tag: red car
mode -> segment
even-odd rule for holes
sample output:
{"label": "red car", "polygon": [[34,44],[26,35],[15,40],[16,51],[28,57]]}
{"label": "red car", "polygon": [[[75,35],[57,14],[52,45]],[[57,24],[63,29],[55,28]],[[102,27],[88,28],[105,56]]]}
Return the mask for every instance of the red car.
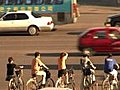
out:
{"label": "red car", "polygon": [[78,47],[81,52],[83,49],[87,49],[97,52],[114,52],[112,53],[120,52],[120,28],[116,27],[94,27],[96,28],[91,28],[87,30],[81,34],[80,34],[78,43]]}

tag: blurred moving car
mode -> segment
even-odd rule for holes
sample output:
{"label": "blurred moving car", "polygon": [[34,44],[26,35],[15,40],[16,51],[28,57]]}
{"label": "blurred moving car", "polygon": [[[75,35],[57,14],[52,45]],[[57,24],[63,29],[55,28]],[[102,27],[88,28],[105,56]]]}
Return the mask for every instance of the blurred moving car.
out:
{"label": "blurred moving car", "polygon": [[34,13],[30,11],[19,11],[15,12],[7,12],[2,15],[1,14],[0,21],[0,29],[1,31],[10,30],[17,30],[15,31],[22,30],[26,31],[31,35],[36,35],[40,32],[38,31],[46,30],[50,30],[54,29],[54,26],[56,25],[54,25],[52,17],[45,16],[41,16],[36,13]]}
{"label": "blurred moving car", "polygon": [[81,51],[85,49],[88,49],[95,52],[120,52],[120,28],[116,27],[94,27],[96,28],[91,28],[85,31],[81,34],[79,35],[78,46],[79,50]]}
{"label": "blurred moving car", "polygon": [[110,26],[115,27],[116,26],[120,26],[120,14],[114,14],[116,15],[112,15],[108,16],[104,24],[106,25],[104,26]]}

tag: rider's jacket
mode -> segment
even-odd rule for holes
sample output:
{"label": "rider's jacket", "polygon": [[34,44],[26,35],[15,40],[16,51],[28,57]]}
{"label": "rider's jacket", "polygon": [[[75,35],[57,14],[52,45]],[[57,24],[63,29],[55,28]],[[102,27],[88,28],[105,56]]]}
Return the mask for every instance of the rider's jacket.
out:
{"label": "rider's jacket", "polygon": [[105,58],[105,59],[104,72],[107,73],[111,72],[112,71],[113,71],[115,63],[116,64],[117,64],[116,60],[112,58]]}

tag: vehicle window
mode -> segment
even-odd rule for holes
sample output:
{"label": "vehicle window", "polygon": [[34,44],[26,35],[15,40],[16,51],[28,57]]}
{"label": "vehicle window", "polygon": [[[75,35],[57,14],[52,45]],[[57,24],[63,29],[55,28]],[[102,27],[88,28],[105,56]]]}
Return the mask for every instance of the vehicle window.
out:
{"label": "vehicle window", "polygon": [[30,18],[24,13],[17,13],[15,16],[16,21],[17,20],[22,20]]}
{"label": "vehicle window", "polygon": [[25,3],[28,5],[32,4],[32,0],[25,0]]}
{"label": "vehicle window", "polygon": [[0,5],[4,4],[3,3],[3,0],[0,0]]}
{"label": "vehicle window", "polygon": [[17,5],[24,3],[23,2],[23,0],[14,0],[14,4]]}
{"label": "vehicle window", "polygon": [[63,0],[53,0],[53,4],[63,4]]}
{"label": "vehicle window", "polygon": [[13,0],[5,0],[5,4],[8,5],[12,5],[13,4]]}
{"label": "vehicle window", "polygon": [[15,14],[7,14],[4,18],[3,16],[3,20],[15,20]]}
{"label": "vehicle window", "polygon": [[43,4],[44,0],[36,0],[35,4],[39,5],[42,4]]}
{"label": "vehicle window", "polygon": [[42,16],[38,13],[32,12],[31,14],[36,18],[40,18]]}
{"label": "vehicle window", "polygon": [[94,38],[99,39],[105,39],[106,37],[106,32],[104,31],[97,31],[94,36]]}
{"label": "vehicle window", "polygon": [[53,0],[45,0],[45,4],[52,4],[53,2]]}
{"label": "vehicle window", "polygon": [[120,33],[117,31],[110,31],[109,34],[108,34],[111,39],[120,39]]}

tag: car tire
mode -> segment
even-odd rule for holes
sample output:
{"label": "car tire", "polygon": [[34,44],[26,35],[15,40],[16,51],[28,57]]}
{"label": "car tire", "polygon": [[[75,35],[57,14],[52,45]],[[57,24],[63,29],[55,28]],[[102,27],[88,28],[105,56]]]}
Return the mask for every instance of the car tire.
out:
{"label": "car tire", "polygon": [[34,26],[30,26],[28,29],[28,33],[33,36],[36,35],[38,35],[38,28]]}
{"label": "car tire", "polygon": [[120,23],[116,23],[115,26],[116,27],[120,27]]}

